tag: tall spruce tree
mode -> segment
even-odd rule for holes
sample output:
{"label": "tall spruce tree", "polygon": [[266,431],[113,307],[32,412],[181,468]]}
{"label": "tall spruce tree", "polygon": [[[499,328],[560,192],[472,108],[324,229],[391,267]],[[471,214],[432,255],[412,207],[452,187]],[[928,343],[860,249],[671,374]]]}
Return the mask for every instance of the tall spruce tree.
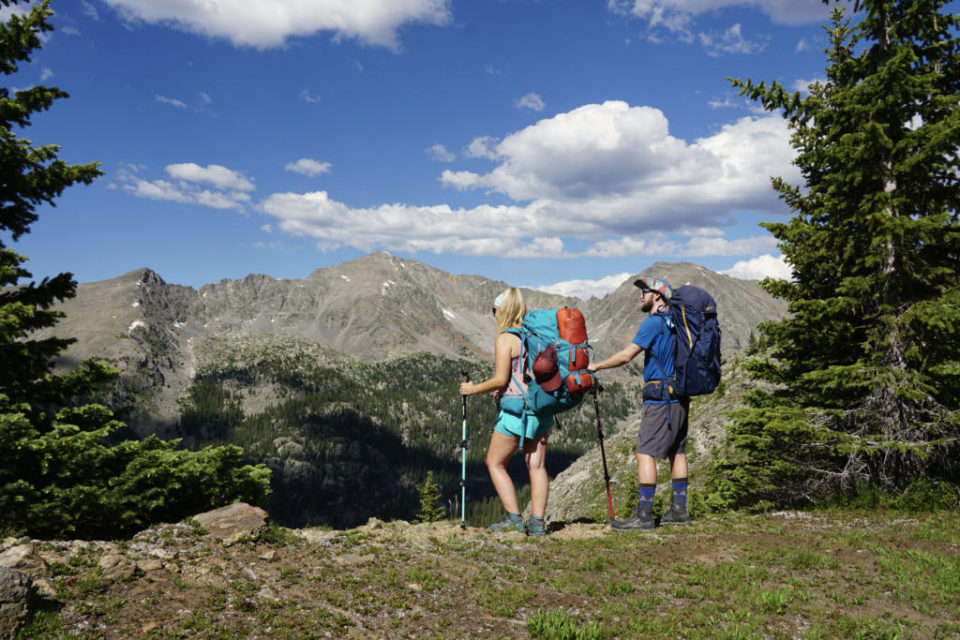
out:
{"label": "tall spruce tree", "polygon": [[[269,492],[269,472],[264,466],[243,466],[239,447],[219,447],[193,452],[176,449],[176,443],[153,438],[116,442],[110,436],[123,426],[106,407],[88,401],[97,387],[114,379],[117,372],[100,362],[88,361],[71,373],[54,375],[52,360],[74,340],[58,338],[30,339],[36,331],[54,326],[62,314],[52,308],[55,303],[75,295],[76,283],[69,272],[39,282],[20,283],[33,276],[22,266],[27,259],[5,246],[5,236],[14,241],[29,231],[39,205],[51,205],[67,186],[91,182],[101,173],[96,164],[70,165],[58,159],[57,145],[35,146],[14,132],[30,126],[33,114],[49,109],[55,100],[69,97],[57,88],[39,86],[15,92],[0,86],[0,370],[0,535],[14,533],[50,536],[100,537],[122,534],[157,521],[170,521],[239,499],[263,504]],[[40,34],[51,30],[49,0],[45,0],[0,24],[0,73],[10,77],[41,45]],[[16,0],[0,0],[4,8],[16,4]]]}
{"label": "tall spruce tree", "polygon": [[825,81],[813,84],[808,95],[787,93],[781,85],[732,80],[733,85],[768,109],[780,111],[788,121],[805,184],[796,186],[775,178],[772,186],[796,214],[786,223],[766,223],[793,271],[793,281],[767,280],[762,283],[769,292],[788,301],[789,317],[760,327],[772,347],[772,357],[751,363],[755,376],[777,384],[777,391],[752,393],[747,408],[737,411],[728,432],[733,448],[715,466],[710,485],[714,499],[727,506],[794,503],[869,486],[897,494],[919,479],[957,485],[960,475],[958,404],[960,400],[960,227],[958,223],[960,124],[960,64],[957,17],[944,12],[944,0],[860,0],[851,19],[838,5],[832,9]]}

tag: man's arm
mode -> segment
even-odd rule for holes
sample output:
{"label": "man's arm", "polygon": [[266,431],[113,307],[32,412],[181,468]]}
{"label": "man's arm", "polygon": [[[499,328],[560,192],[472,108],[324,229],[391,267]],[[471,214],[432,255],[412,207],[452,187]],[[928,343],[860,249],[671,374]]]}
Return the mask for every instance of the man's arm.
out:
{"label": "man's arm", "polygon": [[620,351],[612,356],[598,363],[590,363],[587,369],[594,372],[599,370],[619,367],[628,363],[644,350],[634,343],[630,343]]}

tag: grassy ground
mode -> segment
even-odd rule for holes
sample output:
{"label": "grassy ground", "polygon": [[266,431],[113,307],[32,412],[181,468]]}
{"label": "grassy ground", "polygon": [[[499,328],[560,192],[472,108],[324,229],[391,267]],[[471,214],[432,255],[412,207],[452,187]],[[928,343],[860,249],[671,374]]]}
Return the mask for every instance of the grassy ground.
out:
{"label": "grassy ground", "polygon": [[[50,565],[62,608],[41,613],[21,638],[641,638],[742,639],[751,638],[855,639],[960,638],[960,514],[953,512],[917,515],[833,511],[724,516],[647,532],[618,533],[599,523],[553,523],[550,536],[531,540],[520,534],[494,534],[448,522],[417,525],[375,522],[349,531],[271,529],[258,539],[227,546],[199,532],[157,535],[163,558],[125,580],[106,582],[97,563],[104,548],[64,549],[62,562]],[[145,549],[130,542],[119,546],[123,555],[136,559]]]}

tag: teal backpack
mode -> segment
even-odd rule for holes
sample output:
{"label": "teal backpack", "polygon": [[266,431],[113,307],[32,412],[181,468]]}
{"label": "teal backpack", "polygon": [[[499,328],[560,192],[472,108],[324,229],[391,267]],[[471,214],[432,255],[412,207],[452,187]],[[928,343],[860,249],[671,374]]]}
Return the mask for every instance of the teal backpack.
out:
{"label": "teal backpack", "polygon": [[528,426],[527,416],[534,415],[541,421],[555,419],[556,415],[578,406],[584,394],[592,388],[596,382],[594,374],[587,370],[590,349],[583,315],[578,309],[563,308],[546,310],[532,310],[525,315],[520,329],[508,329],[507,332],[517,335],[521,341],[520,357],[522,361],[521,376],[511,375],[511,381],[500,402],[501,410],[519,417],[523,422],[522,447],[524,439],[534,435],[534,425]]}

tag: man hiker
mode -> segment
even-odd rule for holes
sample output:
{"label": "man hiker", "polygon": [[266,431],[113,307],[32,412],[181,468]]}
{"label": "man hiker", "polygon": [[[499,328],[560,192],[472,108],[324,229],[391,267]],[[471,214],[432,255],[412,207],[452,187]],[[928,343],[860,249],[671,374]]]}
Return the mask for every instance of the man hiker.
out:
{"label": "man hiker", "polygon": [[645,354],[643,376],[644,380],[641,422],[637,438],[636,455],[639,483],[639,502],[634,514],[624,520],[612,520],[611,527],[615,530],[647,530],[656,527],[652,510],[657,479],[657,458],[666,458],[670,460],[673,489],[672,503],[660,520],[661,524],[688,524],[690,520],[686,506],[688,464],[684,451],[687,437],[689,398],[673,396],[671,382],[674,375],[673,344],[674,338],[668,307],[673,291],[667,280],[644,277],[633,282],[641,291],[641,310],[649,314],[642,322],[633,340],[619,352],[599,363],[590,363],[588,368],[593,371],[623,366],[633,360],[641,351]]}

